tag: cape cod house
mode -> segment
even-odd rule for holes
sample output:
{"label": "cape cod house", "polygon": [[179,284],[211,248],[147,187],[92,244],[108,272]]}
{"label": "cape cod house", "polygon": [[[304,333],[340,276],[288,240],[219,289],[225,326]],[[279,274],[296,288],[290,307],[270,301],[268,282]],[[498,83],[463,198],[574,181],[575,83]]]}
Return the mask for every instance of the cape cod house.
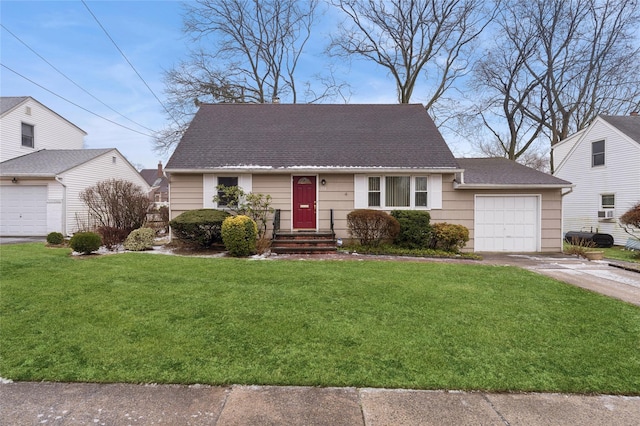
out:
{"label": "cape cod house", "polygon": [[244,191],[271,195],[279,216],[277,224],[282,231],[320,231],[332,229],[338,238],[349,238],[346,217],[354,209],[366,208],[383,210],[412,209],[429,211],[433,222],[457,223],[468,227],[471,238],[465,249],[478,251],[557,252],[562,249],[562,191],[572,186],[568,182],[503,159],[456,159],[422,105],[230,104],[202,104],[164,169],[169,176],[171,219],[188,210],[206,208],[224,208],[213,201],[217,185],[239,185]]}

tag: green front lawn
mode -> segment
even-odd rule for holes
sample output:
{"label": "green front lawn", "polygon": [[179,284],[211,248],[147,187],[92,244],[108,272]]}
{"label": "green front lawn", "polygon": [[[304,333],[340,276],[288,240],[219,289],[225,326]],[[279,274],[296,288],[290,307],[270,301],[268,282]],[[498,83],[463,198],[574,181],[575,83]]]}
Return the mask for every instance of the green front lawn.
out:
{"label": "green front lawn", "polygon": [[184,257],[139,253],[71,258],[69,249],[51,249],[38,244],[0,246],[0,377],[16,380],[299,385],[514,391],[582,392],[640,394],[640,308],[512,267],[442,263],[376,261],[268,261],[241,259]]}

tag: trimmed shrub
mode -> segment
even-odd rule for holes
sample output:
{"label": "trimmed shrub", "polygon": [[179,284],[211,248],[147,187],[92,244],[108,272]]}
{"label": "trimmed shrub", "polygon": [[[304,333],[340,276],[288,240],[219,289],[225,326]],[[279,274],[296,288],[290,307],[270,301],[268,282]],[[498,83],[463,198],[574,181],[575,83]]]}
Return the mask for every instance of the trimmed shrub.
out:
{"label": "trimmed shrub", "polygon": [[52,232],[47,235],[46,240],[48,244],[55,245],[60,245],[64,243],[64,236],[62,233],[58,232]]}
{"label": "trimmed shrub", "polygon": [[225,247],[231,256],[240,257],[247,256],[256,251],[256,244],[258,232],[256,222],[247,216],[243,215],[239,215],[226,218],[222,225],[222,237]]}
{"label": "trimmed shrub", "polygon": [[443,222],[432,225],[433,239],[432,244],[438,249],[453,252],[457,252],[464,247],[469,240],[469,232],[467,228],[461,225]]}
{"label": "trimmed shrub", "polygon": [[394,242],[397,246],[414,249],[429,248],[431,243],[431,237],[430,215],[428,211],[395,210],[390,213],[400,223],[400,231]]}
{"label": "trimmed shrub", "polygon": [[124,243],[125,249],[132,251],[141,251],[151,249],[155,240],[155,231],[150,228],[140,228],[131,232],[126,239]]}
{"label": "trimmed shrub", "polygon": [[211,209],[200,209],[185,212],[169,222],[174,237],[186,245],[198,248],[208,248],[215,244],[222,244],[221,228],[224,220],[231,215],[226,211]]}
{"label": "trimmed shrub", "polygon": [[359,209],[351,212],[347,215],[347,225],[351,236],[359,240],[362,245],[379,245],[381,242],[394,240],[400,231],[400,225],[396,219],[387,213],[382,211],[369,209]]}
{"label": "trimmed shrub", "polygon": [[76,252],[84,254],[90,254],[90,253],[98,250],[102,244],[101,240],[100,235],[92,232],[80,232],[73,235],[69,242],[70,247]]}

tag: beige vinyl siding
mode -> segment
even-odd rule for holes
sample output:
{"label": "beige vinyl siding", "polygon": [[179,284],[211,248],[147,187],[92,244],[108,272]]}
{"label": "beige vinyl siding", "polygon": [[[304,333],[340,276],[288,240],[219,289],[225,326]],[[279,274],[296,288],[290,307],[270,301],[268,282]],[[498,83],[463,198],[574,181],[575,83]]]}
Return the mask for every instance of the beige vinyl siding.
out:
{"label": "beige vinyl siding", "polygon": [[542,252],[560,252],[562,248],[562,225],[561,210],[562,202],[560,189],[534,189],[528,190],[522,189],[500,190],[454,190],[452,180],[443,179],[443,209],[431,211],[432,222],[444,222],[460,224],[469,229],[470,239],[463,251],[474,251],[474,195],[541,195],[541,214],[540,247]]}
{"label": "beige vinyl siding", "polygon": [[[339,238],[348,238],[347,223],[346,217],[354,208],[354,174],[322,174],[318,176],[318,189],[319,226],[320,230],[330,230],[330,210],[334,209],[334,230]],[[326,180],[326,185],[321,185],[322,178]]]}
{"label": "beige vinyl siding", "polygon": [[[0,162],[31,153],[43,149],[82,149],[84,145],[84,132],[57,114],[32,99],[26,101],[0,118]],[[32,148],[22,146],[22,123],[34,126],[34,147]],[[30,108],[30,114],[27,113],[27,107]]]}
{"label": "beige vinyl siding", "polygon": [[179,174],[173,173],[169,175],[169,183],[170,217],[173,219],[185,211],[199,209],[203,208],[203,174]]}
{"label": "beige vinyl siding", "polygon": [[[290,174],[254,174],[252,180],[253,192],[272,196],[271,207],[275,209],[281,210],[280,229],[288,232],[291,228],[291,192],[292,178]],[[273,228],[272,224],[273,220],[270,216],[268,227],[268,236]]]}

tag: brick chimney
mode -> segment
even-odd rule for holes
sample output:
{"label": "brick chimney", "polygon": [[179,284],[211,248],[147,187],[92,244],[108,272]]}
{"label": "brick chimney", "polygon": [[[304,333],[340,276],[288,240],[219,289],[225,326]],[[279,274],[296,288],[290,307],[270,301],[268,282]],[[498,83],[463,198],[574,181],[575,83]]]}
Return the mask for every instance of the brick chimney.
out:
{"label": "brick chimney", "polygon": [[161,160],[158,164],[158,172],[157,177],[159,178],[163,177],[163,170]]}
{"label": "brick chimney", "polygon": [[634,116],[634,117],[639,115],[639,112],[637,111],[632,111],[630,114],[630,116]]}

